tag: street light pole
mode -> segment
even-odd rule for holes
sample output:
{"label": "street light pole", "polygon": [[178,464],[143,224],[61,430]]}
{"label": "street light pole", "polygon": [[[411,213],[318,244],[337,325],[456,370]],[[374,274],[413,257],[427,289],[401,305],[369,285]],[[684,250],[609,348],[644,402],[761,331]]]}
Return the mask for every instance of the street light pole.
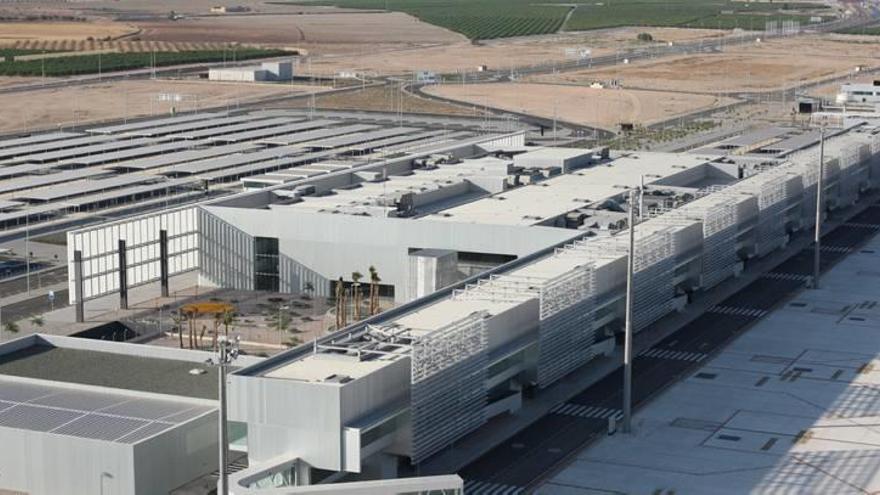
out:
{"label": "street light pole", "polygon": [[218,341],[219,348],[218,350],[217,363],[219,367],[218,378],[219,400],[219,480],[218,495],[229,495],[228,476],[228,459],[229,455],[228,448],[227,403],[227,393],[226,384],[227,372],[226,368],[230,364],[238,357],[239,351],[239,340],[237,337],[230,349],[229,340],[224,336],[219,336]]}
{"label": "street light pole", "polygon": [[819,286],[821,250],[821,232],[824,197],[824,153],[825,129],[823,125],[820,132],[820,148],[818,170],[816,209],[816,213],[814,237],[814,250],[813,283],[813,288],[818,290]]}
{"label": "street light pole", "polygon": [[623,424],[622,429],[624,433],[631,433],[632,368],[632,350],[633,330],[632,326],[633,306],[633,280],[635,249],[635,217],[636,197],[635,190],[631,190],[629,197],[629,222],[628,227],[629,245],[627,267],[626,290],[625,330],[624,351],[624,380],[623,403]]}

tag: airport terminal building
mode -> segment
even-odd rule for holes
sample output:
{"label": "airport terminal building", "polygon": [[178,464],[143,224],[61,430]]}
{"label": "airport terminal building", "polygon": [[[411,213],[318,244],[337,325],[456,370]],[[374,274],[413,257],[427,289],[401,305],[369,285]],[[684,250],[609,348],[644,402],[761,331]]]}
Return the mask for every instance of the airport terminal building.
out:
{"label": "airport terminal building", "polygon": [[[395,308],[234,373],[230,378],[230,420],[245,427],[249,467],[233,476],[233,493],[259,493],[260,487],[393,477],[403,467],[421,464],[500,414],[514,414],[529,397],[614,349],[623,325],[627,252],[627,211],[637,210],[634,325],[636,332],[687,306],[691,297],[739,274],[747,265],[785,246],[791,235],[814,226],[819,163],[819,133],[803,129],[772,128],[741,135],[689,153],[618,152],[606,150],[529,147],[520,132],[482,135],[343,168],[329,160],[320,174],[312,163],[277,175],[242,178],[246,193],[69,233],[71,302],[86,310],[84,302],[120,290],[119,266],[125,267],[124,283],[133,286],[196,270],[205,285],[296,293],[312,288],[317,295],[332,297],[338,284],[351,285],[351,273],[372,266],[382,275],[382,292],[396,301]],[[825,210],[847,207],[880,183],[880,129],[862,123],[828,133],[824,146]]]}

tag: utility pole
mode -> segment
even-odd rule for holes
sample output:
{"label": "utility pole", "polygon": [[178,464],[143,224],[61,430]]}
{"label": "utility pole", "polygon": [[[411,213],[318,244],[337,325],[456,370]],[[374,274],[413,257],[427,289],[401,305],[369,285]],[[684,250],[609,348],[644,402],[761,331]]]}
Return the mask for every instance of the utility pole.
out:
{"label": "utility pole", "polygon": [[636,194],[634,188],[629,194],[629,222],[628,227],[629,245],[627,267],[626,291],[625,329],[624,352],[624,380],[623,403],[623,419],[622,432],[631,433],[632,369],[632,350],[633,330],[632,326],[633,306],[633,280],[635,249],[635,224]]}
{"label": "utility pole", "polygon": [[821,231],[823,213],[824,193],[824,158],[825,128],[823,124],[820,133],[820,151],[819,156],[816,205],[816,213],[814,237],[814,256],[813,279],[813,288],[818,290],[819,286],[820,271]]}
{"label": "utility pole", "polygon": [[230,343],[225,336],[218,337],[218,347],[217,364],[219,367],[218,375],[219,397],[220,408],[219,413],[219,480],[218,495],[229,495],[228,476],[228,459],[229,455],[228,448],[227,413],[227,393],[226,388],[227,366],[237,359],[239,352],[239,339],[237,336],[230,349]]}

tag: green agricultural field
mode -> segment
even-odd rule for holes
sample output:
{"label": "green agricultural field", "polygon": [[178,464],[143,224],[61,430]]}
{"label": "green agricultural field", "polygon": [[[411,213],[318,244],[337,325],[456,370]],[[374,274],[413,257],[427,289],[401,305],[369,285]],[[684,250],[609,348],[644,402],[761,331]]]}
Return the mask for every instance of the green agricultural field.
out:
{"label": "green agricultural field", "polygon": [[835,31],[836,33],[843,34],[870,35],[876,36],[880,36],[880,25],[874,25],[872,26],[866,26],[854,28],[843,29]]}
{"label": "green agricultural field", "polygon": [[607,2],[583,3],[578,6],[565,26],[565,30],[573,31],[626,26],[653,26],[727,29],[736,28],[763,30],[767,21],[795,20],[807,25],[811,16],[803,13],[808,12],[814,14],[823,10],[814,4],[808,4],[785,2],[749,3],[726,0],[625,0]]}
{"label": "green agricultural field", "polygon": [[665,26],[717,28],[727,29],[736,27],[763,30],[766,21],[797,20],[806,25],[810,17],[826,8],[816,4],[776,1],[751,3],[729,0],[569,0],[562,1],[522,0],[289,0],[283,3],[329,5],[346,8],[375,9],[405,12],[422,20],[463,34],[475,40],[553,33],[561,30],[576,31],[625,26]]}
{"label": "green agricultural field", "polygon": [[333,6],[366,9],[385,9],[407,13],[427,22],[461,33],[471,39],[488,39],[552,33],[561,29],[567,15],[572,8],[569,2],[545,2],[529,0],[386,0],[293,0],[285,3]]}
{"label": "green agricultural field", "polygon": [[[143,53],[112,53],[53,57],[40,60],[14,61],[7,60],[0,63],[0,76],[41,76],[45,70],[45,76],[62,76],[114,71],[152,67],[154,62],[157,67],[186,64],[215,62],[232,59],[232,52],[220,50],[207,50],[203,51],[194,51]],[[243,60],[279,56],[289,53],[285,51],[253,48],[242,48],[235,51],[235,60]]]}

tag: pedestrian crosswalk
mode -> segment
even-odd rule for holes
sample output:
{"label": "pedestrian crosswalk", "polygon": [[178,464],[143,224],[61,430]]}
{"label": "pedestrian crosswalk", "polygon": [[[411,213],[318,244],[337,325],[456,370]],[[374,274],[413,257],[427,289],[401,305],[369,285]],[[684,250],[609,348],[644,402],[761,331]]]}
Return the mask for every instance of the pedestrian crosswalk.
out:
{"label": "pedestrian crosswalk", "polygon": [[819,249],[823,252],[836,253],[846,254],[851,252],[853,248],[838,246],[823,246]]}
{"label": "pedestrian crosswalk", "polygon": [[661,359],[681,360],[688,361],[699,362],[706,358],[707,354],[695,352],[677,351],[668,349],[656,348],[649,348],[639,354],[642,356]]}
{"label": "pedestrian crosswalk", "polygon": [[765,316],[768,312],[764,310],[752,308],[741,308],[725,306],[714,306],[707,311],[710,313],[743,316],[747,316],[755,318],[759,318]]}
{"label": "pedestrian crosswalk", "polygon": [[472,480],[465,480],[464,487],[464,493],[467,495],[518,495],[524,492],[524,488],[512,485],[508,485],[484,481]]}
{"label": "pedestrian crosswalk", "polygon": [[880,229],[880,224],[861,223],[855,222],[848,222],[842,225],[845,225],[843,226],[851,227],[871,229]]}
{"label": "pedestrian crosswalk", "polygon": [[763,275],[763,278],[778,280],[787,280],[791,281],[808,282],[813,278],[809,275],[775,272],[770,272]]}
{"label": "pedestrian crosswalk", "polygon": [[622,411],[618,409],[592,406],[587,406],[578,404],[566,403],[562,403],[551,409],[552,413],[588,418],[605,419],[612,417],[618,420],[622,419],[623,415]]}

